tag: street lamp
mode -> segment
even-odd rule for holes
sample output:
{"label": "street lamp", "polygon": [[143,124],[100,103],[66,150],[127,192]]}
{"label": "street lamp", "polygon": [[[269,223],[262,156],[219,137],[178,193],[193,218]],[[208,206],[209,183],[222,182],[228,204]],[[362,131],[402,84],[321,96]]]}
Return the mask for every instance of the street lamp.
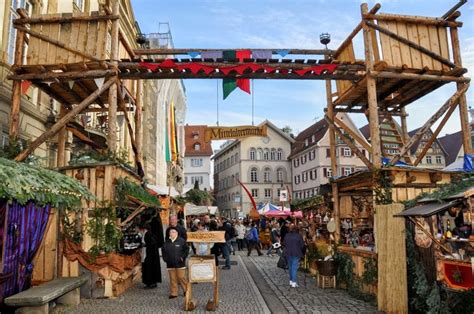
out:
{"label": "street lamp", "polygon": [[326,49],[328,49],[327,46],[330,43],[331,39],[331,35],[328,33],[322,33],[320,36],[320,43],[324,45],[325,45]]}

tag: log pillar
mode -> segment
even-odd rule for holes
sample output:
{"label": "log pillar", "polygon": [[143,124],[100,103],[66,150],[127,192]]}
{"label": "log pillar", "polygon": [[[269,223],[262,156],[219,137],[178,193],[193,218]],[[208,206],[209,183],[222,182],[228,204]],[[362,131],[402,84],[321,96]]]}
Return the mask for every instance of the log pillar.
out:
{"label": "log pillar", "polygon": [[381,168],[382,164],[381,159],[382,155],[380,138],[379,121],[376,87],[376,81],[370,72],[374,70],[374,55],[372,39],[373,39],[370,33],[370,29],[366,23],[364,15],[368,13],[368,7],[366,3],[361,4],[361,11],[363,22],[364,48],[365,48],[365,58],[367,77],[367,89],[368,107],[369,119],[370,135],[372,150],[372,162],[376,168]]}
{"label": "log pillar", "polygon": [[[468,111],[467,98],[464,92],[459,99],[459,108],[460,118],[462,133],[462,138],[463,144],[464,154],[472,154],[472,150],[471,129],[469,122],[469,115]],[[450,27],[450,31],[453,53],[454,62],[457,68],[462,68],[462,63],[458,33],[458,29],[454,27]],[[458,91],[463,88],[464,84],[460,82],[456,82]]]}
{"label": "log pillar", "polygon": [[[11,108],[10,115],[9,136],[11,141],[16,141],[19,137],[20,132],[20,128],[19,124],[20,122],[19,115],[20,117],[21,95],[22,91],[21,90],[22,80],[14,80],[12,84],[12,104]],[[25,35],[24,31],[18,30],[17,31],[16,41],[15,45],[14,66],[21,66],[23,58],[23,51],[24,39]]]}
{"label": "log pillar", "polygon": [[142,106],[142,97],[143,81],[138,79],[137,84],[136,95],[135,99],[136,99],[135,122],[135,142],[137,153],[136,159],[141,163],[143,159],[142,146],[143,133],[142,122],[142,115],[143,111]]}
{"label": "log pillar", "polygon": [[404,107],[401,110],[401,121],[402,137],[405,144],[409,141],[408,129],[407,124],[407,116],[408,116]]}
{"label": "log pillar", "polygon": [[[57,167],[61,167],[65,166],[65,151],[66,147],[67,133],[66,126],[65,126],[63,127],[62,127],[58,134],[57,153]],[[62,103],[60,106],[60,118],[64,117],[67,111],[64,105]]]}
{"label": "log pillar", "polygon": [[[336,183],[332,183],[333,209],[333,217],[335,221],[336,227],[335,237],[336,243],[339,241],[340,233],[340,214],[338,192],[338,188]],[[337,168],[336,145],[336,136],[335,131],[333,125],[329,124],[330,155],[331,161],[331,170],[333,176],[337,176]],[[335,117],[334,106],[332,100],[332,89],[331,80],[325,80],[326,87],[327,109],[327,115],[333,122]],[[330,56],[325,56],[327,60]]]}
{"label": "log pillar", "polygon": [[[109,101],[108,112],[108,128],[109,126],[108,135],[108,147],[111,152],[116,152],[117,148],[117,85],[113,84],[109,90],[108,103]],[[111,66],[116,70],[118,66],[118,55],[119,33],[119,20],[117,19],[112,21],[111,38]],[[117,15],[119,14],[119,1],[115,0],[112,4],[112,14]]]}

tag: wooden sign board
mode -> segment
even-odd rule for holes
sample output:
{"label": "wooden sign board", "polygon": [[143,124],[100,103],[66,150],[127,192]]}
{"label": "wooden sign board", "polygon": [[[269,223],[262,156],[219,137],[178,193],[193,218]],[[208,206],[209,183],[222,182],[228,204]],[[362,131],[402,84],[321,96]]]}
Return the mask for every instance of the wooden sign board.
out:
{"label": "wooden sign board", "polygon": [[226,242],[225,237],[225,231],[198,231],[194,232],[187,232],[187,242],[204,243],[224,243]]}
{"label": "wooden sign board", "polygon": [[208,142],[212,140],[233,139],[249,137],[256,136],[263,137],[267,136],[267,124],[260,127],[256,126],[246,126],[224,127],[207,127],[205,131],[205,141]]}
{"label": "wooden sign board", "polygon": [[189,282],[215,282],[217,277],[216,275],[216,271],[215,258],[213,254],[209,256],[193,256],[189,258],[188,265],[188,272]]}

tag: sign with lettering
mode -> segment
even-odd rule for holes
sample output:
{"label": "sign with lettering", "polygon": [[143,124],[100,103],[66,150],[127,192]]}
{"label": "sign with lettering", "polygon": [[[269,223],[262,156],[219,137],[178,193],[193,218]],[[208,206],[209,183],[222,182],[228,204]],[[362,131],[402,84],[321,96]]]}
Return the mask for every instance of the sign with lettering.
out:
{"label": "sign with lettering", "polygon": [[211,256],[204,256],[200,257],[196,256],[193,256],[189,259],[188,264],[189,282],[214,282],[216,279],[216,273],[215,258],[212,254]]}
{"label": "sign with lettering", "polygon": [[287,202],[288,200],[288,191],[286,190],[281,190],[280,193],[279,201],[282,202]]}
{"label": "sign with lettering", "polygon": [[187,242],[193,242],[200,243],[204,242],[209,243],[225,243],[225,231],[197,231],[195,232],[187,232]]}
{"label": "sign with lettering", "polygon": [[224,127],[208,127],[205,131],[205,141],[208,142],[212,140],[233,139],[249,137],[255,136],[262,137],[267,137],[267,125],[262,126],[246,126]]}

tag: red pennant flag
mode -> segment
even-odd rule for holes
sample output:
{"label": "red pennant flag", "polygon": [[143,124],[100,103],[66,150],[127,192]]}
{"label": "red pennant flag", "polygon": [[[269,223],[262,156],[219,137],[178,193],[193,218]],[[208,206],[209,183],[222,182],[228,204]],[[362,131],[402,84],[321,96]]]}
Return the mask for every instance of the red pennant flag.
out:
{"label": "red pennant flag", "polygon": [[27,93],[30,86],[31,86],[32,82],[27,80],[25,80],[21,82],[21,92],[22,94],[26,94]]}
{"label": "red pennant flag", "polygon": [[236,81],[236,85],[242,90],[248,93],[249,94],[251,93],[250,88],[250,80],[248,79],[237,79]]}
{"label": "red pennant flag", "polygon": [[155,72],[159,67],[159,65],[158,64],[154,64],[145,62],[140,62],[139,65],[140,67],[144,67],[148,69],[153,72]]}
{"label": "red pennant flag", "polygon": [[236,51],[236,58],[240,61],[238,62],[243,62],[245,58],[251,58],[251,51],[249,50],[240,50]]}

